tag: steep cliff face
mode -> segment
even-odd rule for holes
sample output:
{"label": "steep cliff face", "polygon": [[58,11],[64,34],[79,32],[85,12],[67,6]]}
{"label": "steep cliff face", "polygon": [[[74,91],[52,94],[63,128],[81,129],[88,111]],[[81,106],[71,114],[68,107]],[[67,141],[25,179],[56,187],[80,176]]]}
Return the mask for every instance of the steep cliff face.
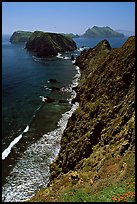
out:
{"label": "steep cliff face", "polygon": [[[89,158],[91,155],[91,166],[94,165],[95,161],[97,162],[96,166],[98,166],[100,160],[105,159],[105,147],[110,148],[110,153],[114,156],[117,154],[124,155],[127,150],[131,150],[134,145],[135,134],[134,130],[135,110],[135,38],[131,36],[121,48],[111,49],[109,43],[105,40],[100,43],[94,48],[82,52],[80,56],[77,58],[76,63],[80,68],[82,73],[82,77],[77,90],[77,96],[75,101],[79,101],[79,107],[69,120],[61,140],[61,149],[57,159],[53,163],[51,166],[51,181],[62,173],[66,173],[72,170],[82,168],[83,163],[85,158]],[[100,155],[102,151],[102,154],[99,161],[96,161],[92,156],[97,152],[93,149],[100,149]]]}
{"label": "steep cliff face", "polygon": [[66,37],[60,34],[54,33],[46,33],[39,31],[35,31],[31,36],[27,42],[26,45],[27,50],[34,52],[34,53],[38,55],[36,56],[43,57],[55,55],[57,55],[58,52],[72,51],[76,49],[76,44],[73,40]]}
{"label": "steep cliff face", "polygon": [[[135,186],[134,182],[135,176],[135,37],[130,37],[121,48],[112,49],[106,40],[101,41],[98,45],[82,52],[76,60],[76,65],[80,67],[81,71],[81,80],[76,90],[77,92],[77,96],[75,100],[79,102],[79,107],[72,115],[62,136],[61,143],[61,148],[58,156],[50,166],[51,173],[50,182],[47,188],[43,189],[30,199],[30,202],[41,201],[50,201],[83,202],[116,201],[135,201]],[[130,191],[128,185],[130,182]]]}
{"label": "steep cliff face", "polygon": [[10,39],[11,44],[12,43],[15,43],[26,42],[32,33],[33,32],[23,31],[17,31],[13,33]]}

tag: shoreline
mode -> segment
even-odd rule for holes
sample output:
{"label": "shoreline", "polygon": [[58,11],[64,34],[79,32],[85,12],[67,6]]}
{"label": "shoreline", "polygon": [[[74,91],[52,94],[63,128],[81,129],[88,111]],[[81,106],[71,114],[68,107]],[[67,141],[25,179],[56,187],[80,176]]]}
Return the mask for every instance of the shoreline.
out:
{"label": "shoreline", "polygon": [[[71,109],[62,114],[62,115],[58,122],[57,127],[55,130],[49,132],[44,134],[41,139],[40,139],[34,143],[34,149],[36,149],[37,144],[43,137],[43,143],[45,146],[44,142],[44,138],[46,139],[45,141],[51,137],[51,134],[55,136],[55,135],[58,136],[56,143],[56,148],[54,152],[52,152],[53,156],[53,157],[48,159],[49,166],[50,164],[57,156],[59,152],[60,148],[60,140],[64,130],[66,127],[68,120],[71,116],[73,112],[77,109],[78,105],[78,103],[73,104],[71,103],[72,99],[76,97],[76,93],[73,89],[74,86],[75,88],[78,84],[79,79],[80,75],[80,73],[79,68],[74,65],[74,67],[76,70],[76,74],[74,75],[72,83],[70,88],[71,90],[71,96],[69,100],[69,104],[71,104]],[[33,144],[29,146],[25,152],[28,152],[29,154],[29,151],[32,152]],[[47,184],[42,182],[43,184],[43,186],[48,185],[48,181],[49,182],[47,179]],[[16,166],[15,164],[12,171],[14,172],[15,166]],[[14,195],[11,199],[12,200],[14,201]],[[50,146],[47,142],[47,147]],[[49,177],[48,173],[47,171],[47,177]],[[19,160],[18,165],[20,166],[19,162],[20,162]],[[32,195],[32,193],[30,197],[34,196]],[[54,139],[55,139],[55,137],[51,138]],[[27,192],[27,189],[24,190]],[[49,150],[51,150],[50,147]],[[28,198],[29,197],[25,198],[28,199]],[[28,126],[27,129],[28,131]],[[9,182],[8,180],[7,183]],[[11,184],[12,187],[12,182]],[[3,186],[4,187],[6,184]],[[38,190],[37,188],[36,191]],[[12,181],[12,177],[11,180]],[[8,198],[10,199],[10,197]],[[54,144],[53,145],[54,147]],[[24,156],[23,157],[24,159]],[[41,186],[41,183],[40,184]]]}

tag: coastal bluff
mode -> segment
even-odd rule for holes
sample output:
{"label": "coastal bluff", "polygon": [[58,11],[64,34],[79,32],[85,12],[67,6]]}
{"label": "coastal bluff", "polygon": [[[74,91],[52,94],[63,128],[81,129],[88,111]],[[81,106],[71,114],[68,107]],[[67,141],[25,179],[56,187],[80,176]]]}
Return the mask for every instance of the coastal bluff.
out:
{"label": "coastal bluff", "polygon": [[71,39],[67,37],[57,33],[53,33],[38,31],[34,31],[28,40],[25,47],[27,50],[32,52],[38,56],[39,57],[44,57],[53,56],[57,55],[58,52],[73,51],[76,49],[77,49],[76,43]]}
{"label": "coastal bluff", "polygon": [[19,42],[23,43],[21,42],[26,42],[29,38],[32,33],[33,32],[25,31],[15,31],[12,35],[10,39],[10,42],[13,43],[21,43]]}
{"label": "coastal bluff", "polygon": [[[77,95],[73,102],[73,103],[78,102],[79,106],[68,121],[67,126],[63,133],[60,144],[61,146],[58,156],[52,163],[50,167],[50,181],[47,187],[42,189],[27,202],[51,202],[74,201],[79,202],[92,201],[111,201],[114,196],[118,191],[128,199],[128,190],[125,186],[132,180],[134,184],[135,174],[135,36],[130,36],[121,48],[112,48],[107,40],[103,40],[94,47],[87,50],[82,51],[80,55],[76,59],[75,65],[80,67],[81,73],[81,78],[79,84],[76,89]],[[132,191],[135,191],[134,186]]]}

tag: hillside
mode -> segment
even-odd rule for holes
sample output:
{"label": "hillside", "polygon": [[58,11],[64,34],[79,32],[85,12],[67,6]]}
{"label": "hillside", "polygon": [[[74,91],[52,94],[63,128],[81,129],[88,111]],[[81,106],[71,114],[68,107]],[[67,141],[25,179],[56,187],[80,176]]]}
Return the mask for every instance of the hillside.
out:
{"label": "hillside", "polygon": [[87,38],[102,37],[124,37],[124,34],[114,31],[114,30],[107,26],[105,27],[101,27],[93,26],[90,30],[90,27],[87,31],[86,29],[86,32],[81,36]]}
{"label": "hillside", "polygon": [[37,56],[42,57],[52,56],[57,55],[58,52],[72,51],[76,49],[76,43],[71,39],[60,34],[55,33],[51,33],[39,31],[35,31],[30,37],[27,42],[26,45],[26,49],[29,51],[34,52]]}
{"label": "hillside", "polygon": [[13,43],[26,42],[32,33],[33,32],[23,31],[17,31],[13,33],[10,39],[10,42]]}
{"label": "hillside", "polygon": [[50,182],[47,188],[43,189],[30,199],[29,202],[46,202],[51,201],[55,202],[59,201],[70,202],[84,202],[129,201],[135,201],[135,37],[130,37],[121,48],[116,48],[112,49],[107,40],[104,40],[94,47],[87,50],[82,51],[75,64],[80,67],[82,76],[78,87],[76,88],[77,96],[73,102],[79,102],[79,107],[72,115],[62,136],[61,143],[61,148],[58,156],[50,166],[51,173]]}

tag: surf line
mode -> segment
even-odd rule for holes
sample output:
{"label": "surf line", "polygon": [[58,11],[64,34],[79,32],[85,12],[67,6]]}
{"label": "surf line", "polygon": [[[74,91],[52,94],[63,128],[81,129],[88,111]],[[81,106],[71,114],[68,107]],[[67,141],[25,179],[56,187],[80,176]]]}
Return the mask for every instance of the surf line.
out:
{"label": "surf line", "polygon": [[8,147],[8,148],[5,149],[2,153],[2,160],[4,160],[10,153],[13,146],[17,143],[18,143],[18,142],[22,137],[23,133],[27,132],[29,130],[29,126],[27,125],[24,131],[17,137],[12,141]]}

